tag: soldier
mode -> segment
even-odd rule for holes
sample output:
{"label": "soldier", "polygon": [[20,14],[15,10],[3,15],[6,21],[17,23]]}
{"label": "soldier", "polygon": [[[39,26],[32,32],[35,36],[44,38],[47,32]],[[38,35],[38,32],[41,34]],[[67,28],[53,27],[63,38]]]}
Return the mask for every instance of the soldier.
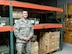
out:
{"label": "soldier", "polygon": [[24,17],[20,19],[15,23],[14,28],[14,32],[16,39],[16,46],[17,54],[22,54],[24,51],[25,48],[25,54],[30,54],[31,46],[31,39],[33,35],[33,27],[31,22],[27,19],[28,15],[28,11],[23,11],[23,15],[21,16]]}

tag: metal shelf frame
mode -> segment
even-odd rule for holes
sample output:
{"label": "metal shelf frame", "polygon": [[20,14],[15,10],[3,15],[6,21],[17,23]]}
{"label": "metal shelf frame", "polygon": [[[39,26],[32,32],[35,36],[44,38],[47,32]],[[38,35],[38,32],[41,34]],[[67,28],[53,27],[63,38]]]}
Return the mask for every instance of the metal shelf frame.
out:
{"label": "metal shelf frame", "polygon": [[[25,3],[21,2],[20,2],[9,0],[11,1],[0,1],[0,5],[5,5],[9,6],[10,18],[10,26],[13,27],[13,20],[12,16],[13,6],[16,7],[28,8],[41,10],[54,11],[59,12],[63,12],[63,9],[59,8],[52,7],[48,6],[39,5],[27,3],[23,2]],[[39,25],[39,27],[37,26],[35,26],[35,29],[38,29],[40,26],[41,30],[43,26],[45,26],[45,29],[48,28],[61,28],[60,32],[61,30],[60,43],[60,50],[62,50],[62,43],[63,31],[62,25],[63,23],[63,15],[62,13],[61,24],[58,24],[57,27],[56,26],[55,24],[54,27],[48,25]],[[13,31],[11,31],[12,28],[9,29],[10,31],[10,54],[14,54],[14,40]],[[42,9],[42,7],[43,7],[43,8]],[[58,27],[59,26],[61,27]]]}
{"label": "metal shelf frame", "polygon": [[[14,39],[13,32],[10,31],[10,54],[14,54]],[[12,16],[13,8],[11,4],[11,2],[9,8],[10,12],[9,10],[10,14],[10,26],[13,26],[13,20]],[[12,0],[9,1],[12,2]]]}

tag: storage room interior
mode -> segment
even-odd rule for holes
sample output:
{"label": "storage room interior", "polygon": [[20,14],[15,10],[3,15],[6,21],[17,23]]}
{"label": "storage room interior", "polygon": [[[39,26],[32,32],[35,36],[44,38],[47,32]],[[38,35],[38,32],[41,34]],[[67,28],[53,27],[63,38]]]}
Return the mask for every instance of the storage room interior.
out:
{"label": "storage room interior", "polygon": [[[22,18],[22,12],[23,10],[27,10],[28,12],[28,16],[29,14],[28,18],[32,23],[34,27],[34,32],[33,36],[31,40],[32,45],[31,50],[31,54],[72,54],[72,27],[71,29],[72,23],[72,0],[2,0],[2,1],[0,0],[0,54],[17,54],[16,47],[16,38],[14,34],[14,25],[17,21],[18,20],[21,18]],[[32,5],[34,6],[31,6]]]}

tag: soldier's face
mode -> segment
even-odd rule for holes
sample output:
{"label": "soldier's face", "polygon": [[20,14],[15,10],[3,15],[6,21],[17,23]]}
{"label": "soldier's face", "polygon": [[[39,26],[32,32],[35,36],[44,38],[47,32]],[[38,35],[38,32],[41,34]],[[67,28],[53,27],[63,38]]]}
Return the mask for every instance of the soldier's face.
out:
{"label": "soldier's face", "polygon": [[25,20],[28,16],[28,11],[23,11],[23,18],[25,18]]}

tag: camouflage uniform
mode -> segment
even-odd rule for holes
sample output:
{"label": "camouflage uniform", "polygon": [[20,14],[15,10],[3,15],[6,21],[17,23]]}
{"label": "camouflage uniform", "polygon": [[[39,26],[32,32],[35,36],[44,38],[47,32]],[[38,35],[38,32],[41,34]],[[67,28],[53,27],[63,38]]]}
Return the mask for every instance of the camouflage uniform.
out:
{"label": "camouflage uniform", "polygon": [[[31,46],[31,38],[29,41],[25,41],[24,38],[25,37],[30,37],[30,39],[33,35],[33,27],[30,21],[28,20],[24,20],[23,18],[21,19],[20,19],[15,23],[14,28],[14,32],[16,39],[16,44],[17,54],[22,54],[25,48],[25,54],[30,54]],[[26,21],[26,22],[25,23],[25,21]]]}

